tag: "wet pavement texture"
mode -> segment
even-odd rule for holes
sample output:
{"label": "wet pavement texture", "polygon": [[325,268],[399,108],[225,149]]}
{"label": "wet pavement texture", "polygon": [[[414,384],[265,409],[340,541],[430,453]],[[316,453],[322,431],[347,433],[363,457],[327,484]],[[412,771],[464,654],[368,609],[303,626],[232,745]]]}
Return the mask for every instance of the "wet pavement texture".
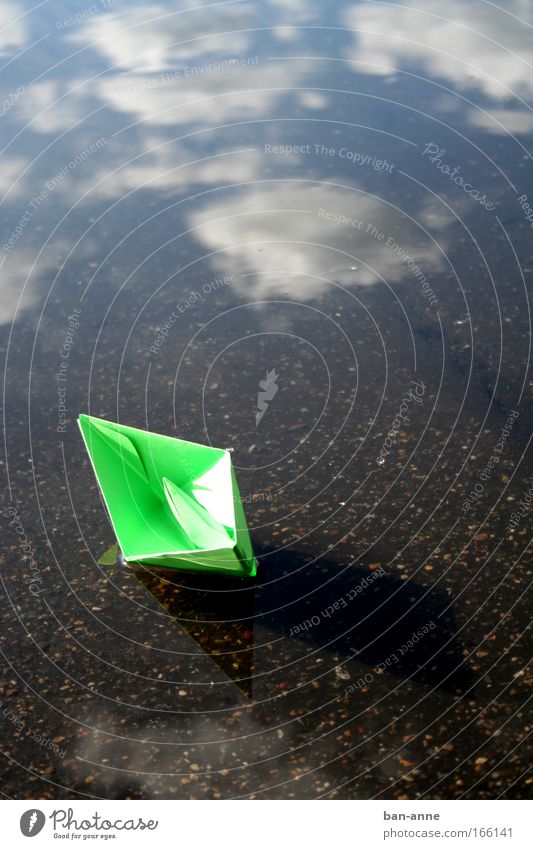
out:
{"label": "wet pavement texture", "polygon": [[[530,797],[530,613],[533,409],[529,296],[533,265],[532,96],[533,12],[518,0],[499,7],[479,0],[333,3],[228,2],[215,5],[118,2],[89,7],[60,1],[33,7],[1,2],[0,60],[3,67],[0,278],[0,332],[4,364],[1,729],[3,794],[11,798],[485,799]],[[75,421],[79,412],[230,450],[260,569],[255,580],[220,579],[98,561],[115,540]],[[265,380],[278,387],[265,408],[257,407]]]}

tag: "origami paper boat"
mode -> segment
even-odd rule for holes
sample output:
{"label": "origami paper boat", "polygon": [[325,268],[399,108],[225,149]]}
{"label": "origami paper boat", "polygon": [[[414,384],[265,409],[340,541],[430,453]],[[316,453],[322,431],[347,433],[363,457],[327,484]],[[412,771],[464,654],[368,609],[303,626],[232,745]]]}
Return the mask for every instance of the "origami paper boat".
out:
{"label": "origami paper boat", "polygon": [[78,423],[121,550],[125,560],[160,567],[251,577],[255,576],[257,567],[229,451],[149,432],[81,414]]}

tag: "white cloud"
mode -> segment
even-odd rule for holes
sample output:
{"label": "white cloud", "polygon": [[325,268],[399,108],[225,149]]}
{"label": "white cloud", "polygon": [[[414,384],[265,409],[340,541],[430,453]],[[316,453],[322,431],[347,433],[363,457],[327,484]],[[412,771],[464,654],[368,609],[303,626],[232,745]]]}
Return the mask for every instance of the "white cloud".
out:
{"label": "white cloud", "polygon": [[427,0],[421,5],[419,0],[403,0],[398,4],[359,4],[349,7],[345,13],[343,24],[353,29],[353,45],[345,54],[348,59],[360,60],[355,67],[359,73],[388,74],[396,68],[414,70],[421,74],[444,79],[460,90],[478,88],[487,95],[499,99],[509,97],[509,91],[526,96],[533,92],[533,40],[531,26],[512,17],[531,16],[531,6],[524,6],[523,0],[507,0],[504,12],[497,11],[493,5],[477,0],[466,3],[461,0],[449,0],[444,4],[438,0]]}
{"label": "white cloud", "polygon": [[12,53],[14,49],[23,47],[27,41],[27,35],[26,28],[23,18],[23,11],[22,7],[10,2],[0,2],[0,55]]}
{"label": "white cloud", "polygon": [[[41,296],[37,290],[31,276],[36,253],[18,246],[10,254],[0,253],[0,325],[11,323],[15,317],[25,310],[29,309],[39,302]],[[52,271],[56,268],[53,259],[40,258],[39,263],[39,275]]]}
{"label": "white cloud", "polygon": [[[345,286],[372,285],[382,277],[389,282],[398,282],[405,278],[418,285],[412,274],[394,251],[384,244],[389,235],[426,274],[441,267],[442,259],[438,248],[405,216],[381,201],[354,190],[343,191],[331,186],[293,186],[285,184],[271,186],[255,185],[232,194],[232,199],[219,199],[190,215],[190,226],[197,228],[194,235],[208,251],[217,251],[216,266],[219,271],[236,275],[236,285],[244,295],[254,299],[279,293],[287,293],[297,298],[307,299],[319,296],[330,284],[314,277],[322,275]],[[361,229],[329,221],[319,213],[323,209],[365,222]],[[386,237],[380,241],[366,231],[367,224],[374,224]],[[422,221],[428,221],[430,209],[422,209],[419,216]],[[252,274],[242,280],[238,279],[239,274]],[[445,222],[438,220],[442,229]]]}
{"label": "white cloud", "polygon": [[24,187],[21,180],[17,183],[20,174],[27,165],[27,160],[21,157],[14,156],[10,156],[4,153],[2,156],[2,166],[0,169],[0,193],[3,197],[9,191],[11,198],[21,195],[24,191]]}
{"label": "white cloud", "polygon": [[247,9],[240,4],[224,5],[207,4],[203,7],[170,12],[168,7],[156,4],[147,4],[140,7],[124,7],[113,13],[92,15],[82,28],[74,29],[65,37],[75,44],[89,44],[103,55],[109,64],[136,73],[158,73],[179,68],[183,62],[216,54],[217,58],[246,55],[249,43],[249,34],[237,31],[251,26]]}
{"label": "white cloud", "polygon": [[[173,145],[157,145],[154,139],[153,149],[146,152],[142,157],[129,162],[124,155],[125,164],[112,173],[110,166],[102,168],[96,164],[91,176],[76,186],[76,196],[81,195],[95,186],[93,195],[115,199],[145,184],[147,189],[186,189],[195,184],[214,186],[224,184],[246,182],[255,178],[261,166],[261,159],[258,152],[252,150],[243,154],[220,150],[215,158],[180,167],[180,164],[199,158],[198,152],[194,156],[190,150]],[[141,151],[135,150],[132,155],[136,156]],[[127,146],[123,149],[123,154],[127,152]],[[65,185],[65,192],[70,188]]]}
{"label": "white cloud", "polygon": [[531,134],[533,131],[533,112],[528,112],[517,109],[492,109],[486,113],[476,112],[472,112],[470,118],[471,125],[493,133],[500,134],[506,131],[513,134]]}
{"label": "white cloud", "polygon": [[[116,111],[128,113],[135,119],[154,125],[171,126],[188,124],[193,122],[205,125],[214,125],[266,115],[283,95],[283,89],[287,81],[284,63],[266,62],[216,70],[208,70],[189,76],[175,78],[135,75],[108,77],[101,80],[93,86],[93,91]],[[298,85],[310,68],[310,62],[294,62],[291,73],[291,85]],[[271,88],[271,91],[256,91]]]}

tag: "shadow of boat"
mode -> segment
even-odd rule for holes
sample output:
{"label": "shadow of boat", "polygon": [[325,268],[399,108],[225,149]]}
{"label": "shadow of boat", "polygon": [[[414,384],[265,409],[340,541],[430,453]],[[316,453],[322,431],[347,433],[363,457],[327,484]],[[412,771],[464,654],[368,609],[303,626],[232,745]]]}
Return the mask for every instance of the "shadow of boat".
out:
{"label": "shadow of boat", "polygon": [[[423,685],[460,695],[470,687],[473,679],[464,663],[463,648],[459,639],[449,594],[437,587],[428,587],[359,565],[346,567],[330,559],[314,559],[302,553],[264,548],[256,550],[261,567],[254,581],[155,569],[139,566],[134,569],[136,577],[166,611],[197,643],[248,698],[253,695],[254,673],[264,678],[282,662],[286,667],[296,663],[308,653],[325,650],[338,657],[341,664],[362,664],[379,673],[413,680]],[[273,636],[278,644],[273,658],[268,659],[264,650],[259,652],[254,665],[254,645],[264,647]]]}

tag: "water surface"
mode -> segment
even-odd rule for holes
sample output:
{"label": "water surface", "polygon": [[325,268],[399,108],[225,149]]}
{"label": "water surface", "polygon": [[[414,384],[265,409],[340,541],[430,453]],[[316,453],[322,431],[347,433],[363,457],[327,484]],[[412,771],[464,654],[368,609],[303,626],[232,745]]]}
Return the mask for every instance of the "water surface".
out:
{"label": "water surface", "polygon": [[[5,794],[17,798],[524,798],[529,693],[526,595],[530,574],[531,399],[529,290],[532,267],[532,8],[516,0],[501,9],[482,0],[314,3],[275,0],[180,4],[101,0],[89,7],[72,2],[0,4],[2,84],[1,254],[0,325],[5,364],[2,724]],[[231,450],[261,570],[253,583],[214,582],[96,562],[114,540],[76,424],[78,411]],[[257,423],[260,381],[272,396]]]}

